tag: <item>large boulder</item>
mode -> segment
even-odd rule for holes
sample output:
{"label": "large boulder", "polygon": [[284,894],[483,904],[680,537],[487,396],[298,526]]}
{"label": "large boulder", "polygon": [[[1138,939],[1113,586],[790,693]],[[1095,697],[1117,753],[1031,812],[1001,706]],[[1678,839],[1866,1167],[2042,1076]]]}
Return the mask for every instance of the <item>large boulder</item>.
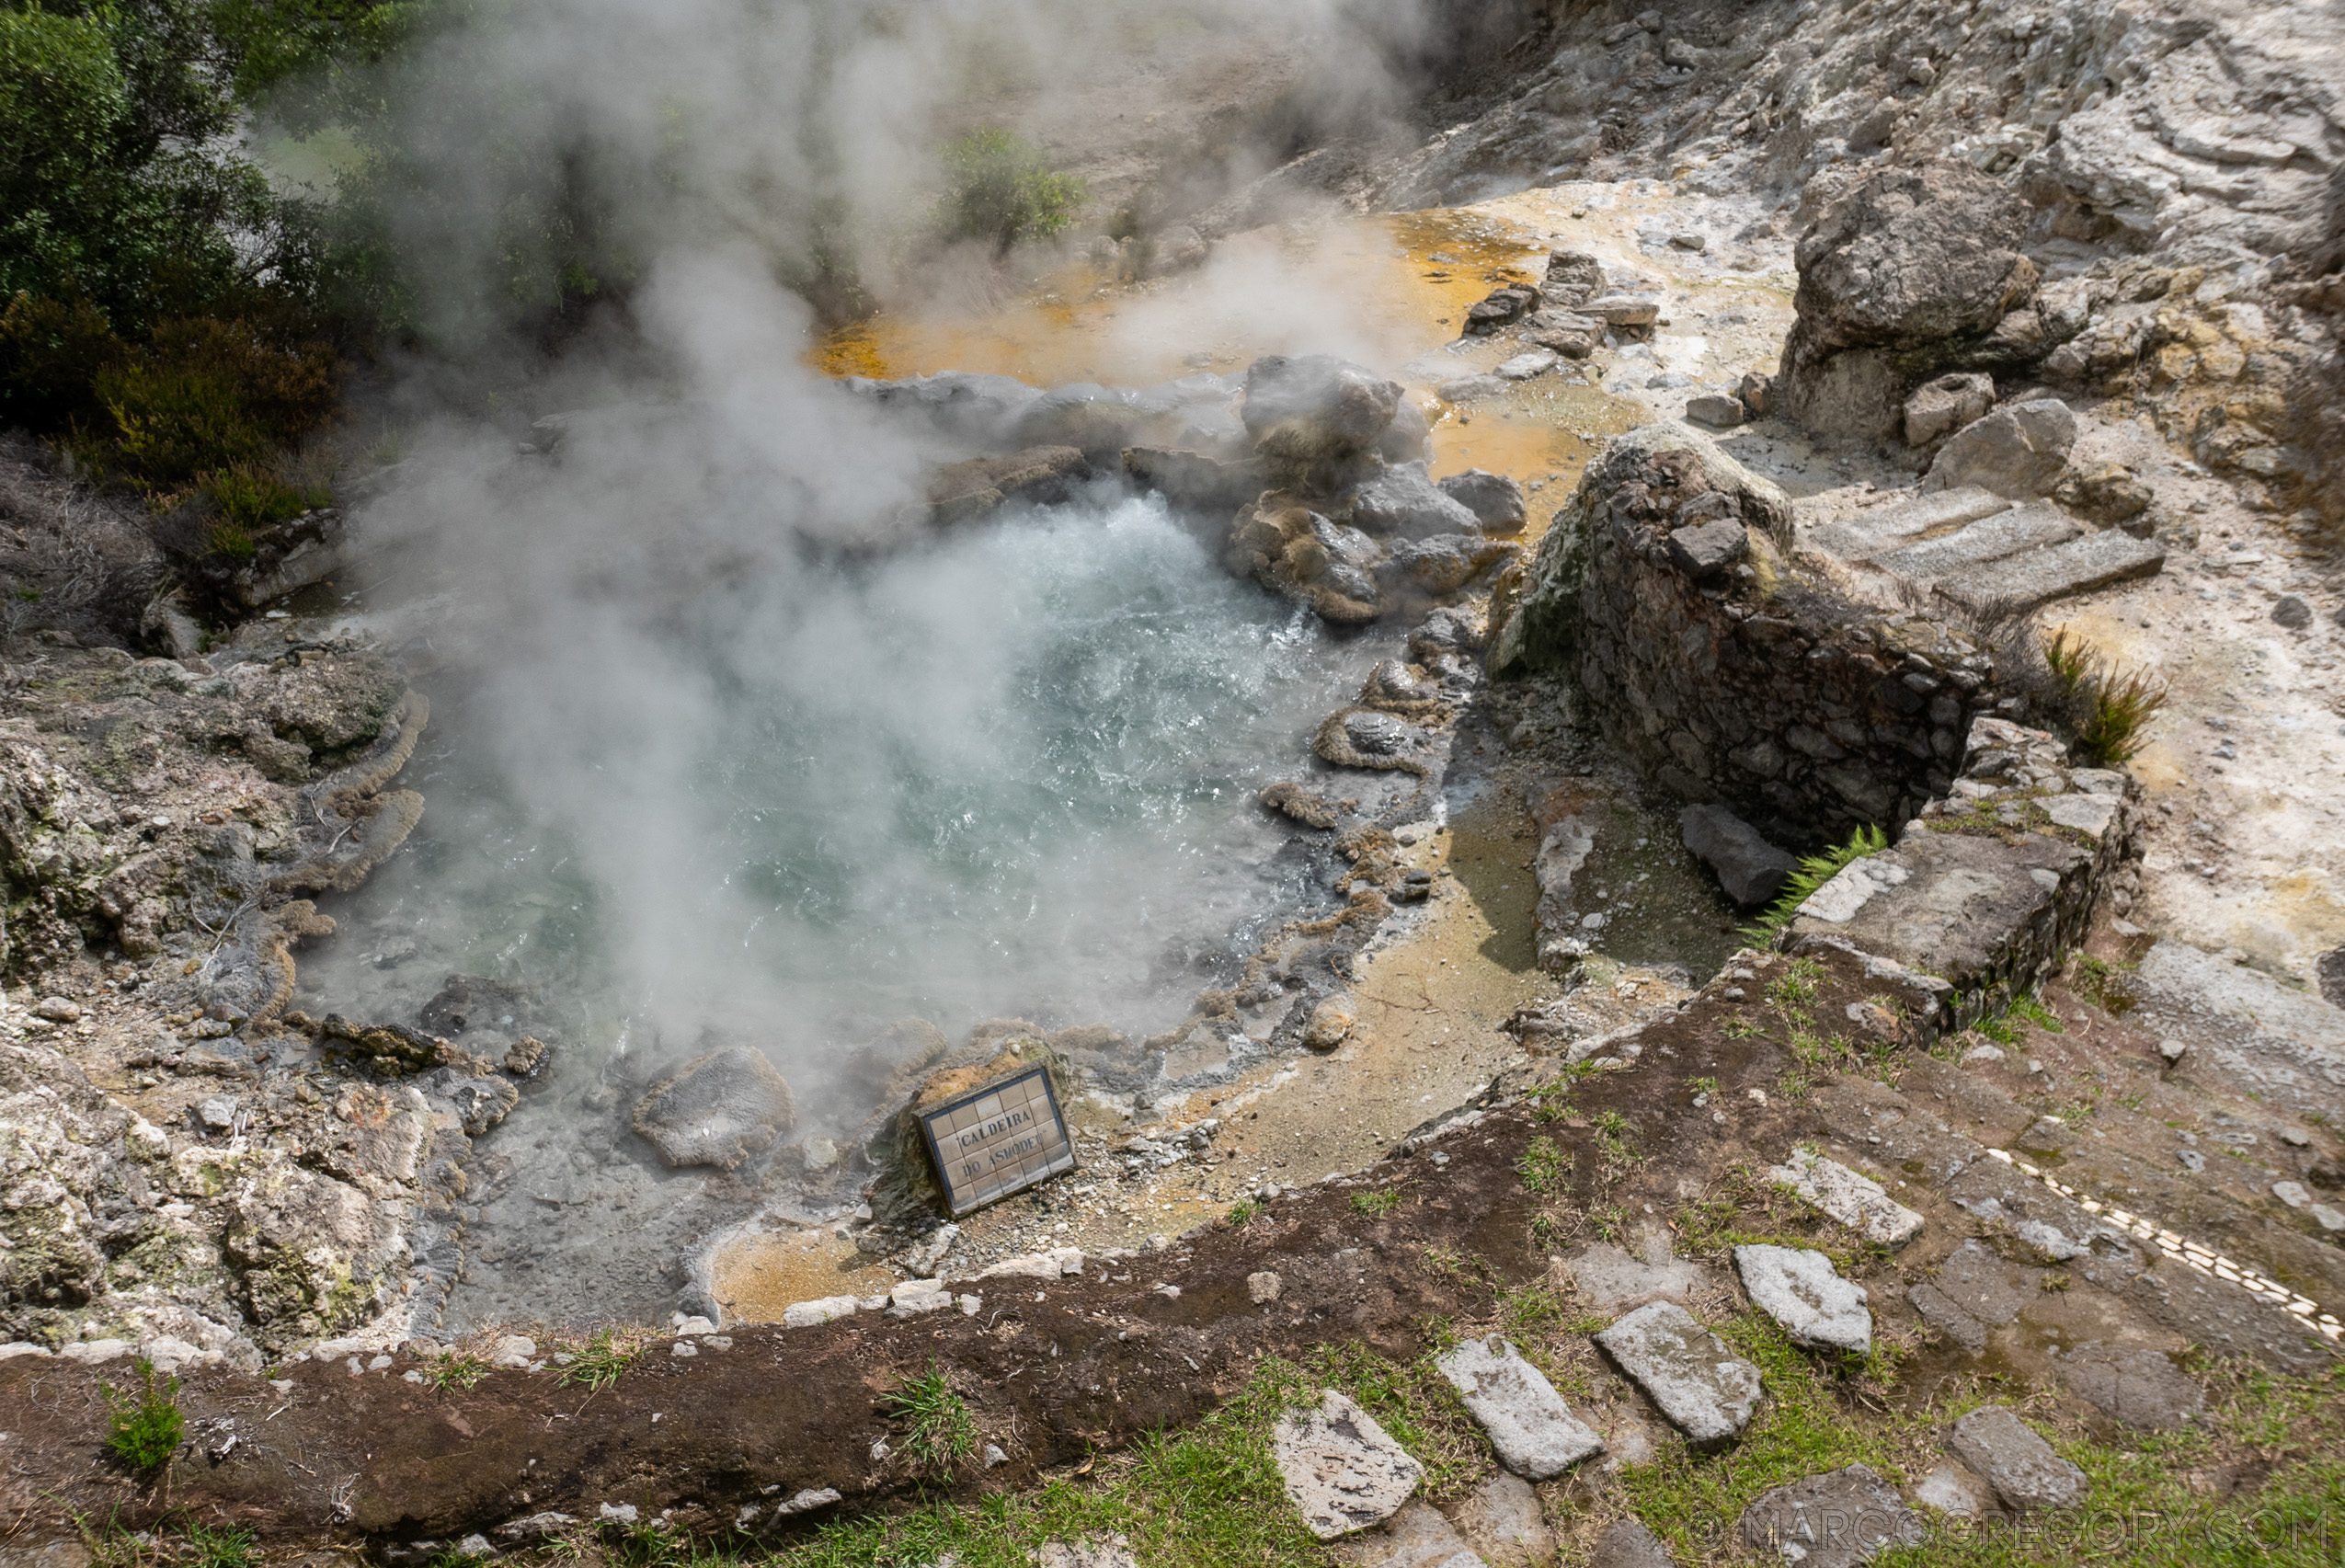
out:
{"label": "large boulder", "polygon": [[1357,529],[1341,526],[1287,495],[1272,492],[1241,509],[1233,521],[1225,552],[1225,565],[1233,573],[1309,604],[1322,618],[1341,625],[1376,620],[1388,607],[1374,574],[1381,554],[1374,542]]}
{"label": "large boulder", "polygon": [[1962,163],[1936,162],[1875,172],[1825,208],[1797,244],[1797,319],[1786,344],[1779,384],[1786,413],[1821,435],[1886,441],[1901,433],[1905,390],[1929,376],[1983,356],[1981,347],[2006,315],[2024,305],[2035,291],[2038,269],[2019,249],[2028,213],[2023,203],[1996,180]]}
{"label": "large boulder", "polygon": [[1289,464],[1312,465],[1338,462],[1371,452],[1393,422],[1402,399],[1402,385],[1331,354],[1297,357],[1267,356],[1254,361],[1246,372],[1241,418],[1259,452]]}
{"label": "large boulder", "polygon": [[634,1129],[654,1145],[667,1164],[677,1167],[704,1165],[730,1170],[753,1155],[771,1150],[795,1118],[795,1100],[787,1082],[760,1050],[736,1046],[702,1055],[651,1088],[637,1104],[633,1116]]}
{"label": "large boulder", "polygon": [[2051,494],[2065,472],[2078,434],[2076,419],[2065,404],[2050,397],[2018,403],[1971,423],[1945,443],[1934,460],[1921,487],[1927,493],[1974,486],[2012,499],[2031,499]]}
{"label": "large boulder", "polygon": [[1368,533],[1418,540],[1447,534],[1473,534],[1481,530],[1476,513],[1431,479],[1424,463],[1402,463],[1354,487],[1349,496],[1351,523]]}
{"label": "large boulder", "polygon": [[1479,469],[1472,469],[1438,480],[1439,489],[1472,512],[1485,532],[1498,534],[1519,532],[1527,523],[1527,510],[1524,487],[1512,477]]}

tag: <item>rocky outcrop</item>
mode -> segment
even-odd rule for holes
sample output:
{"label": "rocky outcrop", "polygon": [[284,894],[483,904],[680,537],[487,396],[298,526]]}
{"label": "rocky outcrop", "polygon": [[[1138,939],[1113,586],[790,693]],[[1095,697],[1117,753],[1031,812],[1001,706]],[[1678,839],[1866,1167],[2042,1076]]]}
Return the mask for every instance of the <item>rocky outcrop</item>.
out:
{"label": "rocky outcrop", "polygon": [[1548,667],[1576,678],[1587,717],[1649,777],[1690,802],[1724,805],[1776,841],[1797,845],[1840,839],[1860,823],[1899,823],[1950,786],[1971,716],[1991,704],[1989,659],[1962,635],[1922,617],[1889,617],[1851,601],[1785,560],[1790,508],[1782,494],[1687,428],[1664,422],[1615,440],[1590,465],[1521,575],[1503,582],[1493,603],[1489,666],[1494,675]]}
{"label": "rocky outcrop", "polygon": [[1879,441],[1902,433],[1907,391],[1941,372],[2024,357],[1992,341],[1998,326],[2033,296],[2039,269],[2018,247],[2026,229],[2026,206],[1998,182],[1964,165],[1940,162],[1873,173],[1825,209],[1797,244],[1798,317],[1786,344],[1777,384],[1787,415],[1824,435]]}

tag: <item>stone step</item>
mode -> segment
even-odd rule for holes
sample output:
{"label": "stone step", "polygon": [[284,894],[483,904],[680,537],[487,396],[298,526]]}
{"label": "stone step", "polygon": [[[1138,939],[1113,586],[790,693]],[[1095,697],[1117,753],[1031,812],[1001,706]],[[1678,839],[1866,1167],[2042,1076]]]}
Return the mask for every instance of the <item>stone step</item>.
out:
{"label": "stone step", "polygon": [[1869,562],[1881,553],[1950,528],[1995,516],[2012,508],[2010,500],[1978,486],[1965,486],[1936,494],[1913,498],[1815,528],[1803,535],[1806,545],[1849,562]]}
{"label": "stone step", "polygon": [[1935,585],[1939,594],[1976,612],[1997,606],[2026,611],[2053,601],[2160,573],[2166,551],[2154,541],[2136,539],[2115,529],[2029,551],[1942,577]]}
{"label": "stone step", "polygon": [[1872,557],[1872,564],[1902,579],[1921,586],[2017,554],[2074,540],[2083,530],[2055,504],[2039,500],[1973,521],[1952,533],[1883,552]]}

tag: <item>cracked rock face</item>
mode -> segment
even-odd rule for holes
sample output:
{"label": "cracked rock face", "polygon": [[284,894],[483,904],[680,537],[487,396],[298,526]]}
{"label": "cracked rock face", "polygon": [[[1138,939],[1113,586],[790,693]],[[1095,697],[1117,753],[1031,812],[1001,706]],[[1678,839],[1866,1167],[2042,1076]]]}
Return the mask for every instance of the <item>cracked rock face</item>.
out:
{"label": "cracked rock face", "polygon": [[1837,1349],[1868,1356],[1871,1344],[1871,1320],[1865,1288],[1841,1277],[1823,1252],[1761,1244],[1737,1246],[1733,1253],[1736,1268],[1752,1300],[1798,1343],[1813,1347]]}
{"label": "cracked rock face", "polygon": [[1282,1416],[1273,1434],[1273,1454],[1289,1496],[1313,1535],[1325,1541],[1382,1523],[1405,1505],[1422,1478],[1424,1469],[1365,1412],[1343,1393],[1330,1390],[1317,1410],[1291,1409]]}

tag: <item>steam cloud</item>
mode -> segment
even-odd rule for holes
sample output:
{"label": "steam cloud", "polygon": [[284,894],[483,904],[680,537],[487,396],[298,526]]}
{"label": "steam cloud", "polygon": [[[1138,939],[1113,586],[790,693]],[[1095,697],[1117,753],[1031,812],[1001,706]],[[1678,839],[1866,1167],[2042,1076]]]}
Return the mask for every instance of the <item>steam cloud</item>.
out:
{"label": "steam cloud", "polygon": [[[1211,555],[1150,502],[1113,501],[872,559],[943,452],[805,367],[813,315],[779,280],[844,233],[881,278],[931,192],[932,150],[955,129],[1004,120],[1062,137],[1159,43],[1196,52],[1268,38],[1312,57],[1318,95],[1353,113],[1390,102],[1390,83],[1333,1],[1196,0],[1183,6],[972,0],[930,6],[524,0],[433,46],[395,80],[430,195],[395,215],[406,240],[444,262],[418,303],[429,338],[493,346],[511,371],[495,219],[546,160],[565,160],[606,233],[653,261],[617,323],[531,370],[538,407],[578,407],[558,461],[514,452],[513,435],[452,411],[414,421],[394,484],[359,520],[370,545],[408,545],[452,603],[431,635],[468,686],[439,744],[492,755],[512,797],[578,861],[602,927],[595,982],[673,1055],[707,1024],[743,1030],[812,1076],[842,989],[865,993],[875,1020],[895,1006],[973,1016],[1027,999],[1072,1013],[1126,1006],[1177,960],[1116,931],[1178,944],[1263,913],[1274,835],[1226,806],[1253,790],[1261,736],[1287,737],[1288,764],[1359,662],[1219,578]],[[1240,337],[1259,351],[1331,349],[1378,359],[1389,349],[1268,250],[1236,247],[1182,296],[1127,313],[1126,349]],[[1092,868],[1088,884],[1042,878],[1060,905],[1002,929],[905,905],[938,897],[933,861],[997,896],[1052,859]],[[1025,789],[1035,841],[908,846],[907,830],[943,832],[939,802],[971,779]],[[791,950],[845,911],[895,910],[898,930],[932,933],[921,951]],[[1164,736],[1211,714],[1241,737],[1199,731],[1185,758],[1143,739],[1040,734],[1037,709]],[[805,826],[829,862],[759,868],[765,813]],[[1148,775],[1113,779],[1083,810],[1052,770],[1129,764]],[[1187,876],[1192,903],[1159,910],[1161,885]],[[1269,146],[1227,166],[1240,178],[1276,161]],[[809,761],[794,726],[832,749]]]}

